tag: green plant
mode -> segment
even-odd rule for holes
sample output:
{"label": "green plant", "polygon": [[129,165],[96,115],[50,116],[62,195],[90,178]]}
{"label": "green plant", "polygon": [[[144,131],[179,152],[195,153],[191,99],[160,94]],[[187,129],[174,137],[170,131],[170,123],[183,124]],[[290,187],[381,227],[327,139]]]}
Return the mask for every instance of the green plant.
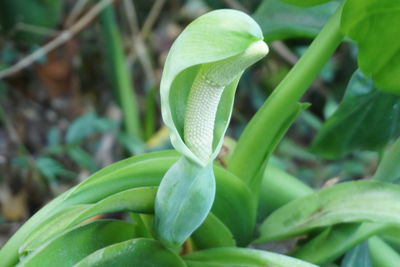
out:
{"label": "green plant", "polygon": [[[142,266],[148,263],[157,266],[316,266],[301,259],[317,264],[331,262],[348,251],[343,261],[343,266],[355,266],[354,257],[371,257],[374,266],[396,266],[399,257],[396,247],[400,242],[397,232],[400,224],[400,185],[387,183],[398,181],[400,152],[399,139],[383,156],[373,180],[343,183],[315,192],[292,176],[268,162],[273,151],[299,113],[310,105],[298,102],[346,35],[355,40],[360,47],[359,61],[361,70],[365,75],[353,79],[372,79],[369,83],[350,82],[349,87],[372,84],[391,101],[389,93],[400,93],[399,83],[394,82],[399,76],[390,78],[386,75],[398,73],[400,66],[392,60],[398,58],[399,44],[390,43],[390,49],[384,50],[375,47],[377,40],[389,41],[397,30],[395,23],[384,24],[374,23],[365,28],[368,18],[377,16],[386,22],[393,22],[393,17],[399,18],[399,9],[393,8],[392,1],[364,0],[347,0],[337,8],[299,61],[290,71],[246,127],[229,158],[226,168],[213,162],[219,153],[232,111],[233,99],[239,79],[245,68],[262,58],[268,52],[261,30],[252,18],[239,11],[221,10],[210,12],[191,23],[176,40],[167,58],[161,84],[161,101],[163,118],[170,131],[171,142],[176,150],[150,153],[123,160],[99,171],[80,184],[56,198],[37,213],[13,236],[0,252],[3,266],[12,266],[19,262],[20,266]],[[303,234],[308,238],[297,246],[291,257],[261,250],[246,248],[249,244],[294,237]],[[381,129],[391,133],[381,138],[369,137],[369,143],[376,142],[369,149],[381,150],[399,135],[397,130]],[[129,221],[103,220],[86,221],[94,216],[117,211],[130,211]],[[334,116],[342,118],[353,111],[346,102],[364,104],[362,99],[348,97]],[[313,148],[329,155],[343,154],[354,148],[365,148],[364,143],[333,154],[316,142]],[[353,130],[342,126],[344,122],[321,128],[321,132]],[[308,6],[329,1],[307,0],[301,5]],[[301,33],[310,36],[313,32],[297,30],[292,32],[296,36]],[[398,114],[395,100],[389,115]],[[370,237],[367,245],[355,246]],[[354,135],[344,140],[344,148]],[[379,56],[379,64],[371,64]],[[379,37],[373,36],[373,31],[379,32]]]}

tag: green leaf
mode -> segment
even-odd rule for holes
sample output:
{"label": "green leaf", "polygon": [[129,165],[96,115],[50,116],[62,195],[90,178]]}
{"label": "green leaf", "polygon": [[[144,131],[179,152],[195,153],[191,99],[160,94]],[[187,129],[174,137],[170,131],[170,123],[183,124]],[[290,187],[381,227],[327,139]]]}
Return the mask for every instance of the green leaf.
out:
{"label": "green leaf", "polygon": [[188,266],[189,267],[240,267],[244,266],[249,267],[289,267],[287,266],[296,267],[316,267],[315,265],[293,258],[283,255],[259,250],[243,248],[216,248],[201,251],[186,255],[183,257]]}
{"label": "green leaf", "polygon": [[364,77],[361,72],[356,71],[349,83],[346,93],[342,102],[334,114],[325,123],[319,131],[312,144],[311,149],[315,152],[327,158],[333,159],[344,155],[354,150],[360,149],[373,150],[380,150],[391,140],[399,136],[400,132],[400,96],[394,95],[379,91],[373,87],[372,82]]}
{"label": "green leaf", "polygon": [[[27,2],[23,0],[6,0],[0,2],[0,23],[2,26],[2,30],[9,31],[15,31],[17,24],[22,23],[33,26],[37,26],[49,29],[53,29],[59,21],[61,14],[63,2],[61,0],[43,1],[31,1]],[[20,31],[22,30],[13,33],[14,38],[19,41],[25,42],[29,44],[38,44],[44,39],[43,35],[29,31]]]}
{"label": "green leaf", "polygon": [[260,228],[261,235],[257,242],[280,239],[298,235],[319,227],[325,227],[339,223],[360,222],[376,222],[400,224],[400,186],[392,185],[374,181],[359,181],[340,184],[314,193],[299,199],[292,201],[274,212],[263,222]]}
{"label": "green leaf", "polygon": [[334,260],[353,247],[367,239],[369,237],[386,229],[390,225],[379,223],[349,223],[345,224],[340,224],[327,228],[315,237],[300,247],[293,255],[294,257],[318,264],[326,263]]}
{"label": "green leaf", "polygon": [[367,267],[372,267],[371,257],[370,256],[368,248],[368,244],[365,242],[359,245],[358,245],[352,249],[348,252],[346,254],[340,266],[343,267],[360,267],[358,266]]}
{"label": "green leaf", "polygon": [[97,132],[103,132],[112,129],[116,124],[112,121],[108,119],[99,117],[95,112],[89,112],[74,120],[69,127],[66,134],[65,143],[74,143],[79,142],[93,134]]}
{"label": "green leaf", "polygon": [[248,186],[240,179],[222,167],[215,167],[214,168],[216,178],[216,187],[217,189],[214,203],[211,211],[215,215],[227,226],[234,236],[238,246],[247,246],[251,241],[256,221],[256,203],[253,198],[253,195]]}
{"label": "green leaf", "polygon": [[72,266],[83,258],[97,250],[112,244],[124,241],[135,237],[135,233],[133,225],[127,222],[110,220],[99,220],[101,221],[96,221],[76,227],[59,235],[43,245],[23,259],[18,266],[24,267],[47,266],[68,267]]}
{"label": "green leaf", "polygon": [[127,211],[143,213],[149,213],[153,211],[154,201],[156,191],[156,187],[144,187],[131,189],[114,194],[94,204],[86,204],[74,205],[61,210],[50,217],[33,232],[32,232],[19,249],[20,254],[24,254],[28,252],[33,251],[39,247],[46,241],[58,234],[78,224],[87,219],[99,214],[121,211]]}
{"label": "green leaf", "polygon": [[303,7],[319,5],[324,3],[332,1],[333,0],[280,0],[283,2],[293,5]]}
{"label": "green leaf", "polygon": [[143,238],[136,239],[133,239],[106,247],[97,251],[85,258],[75,265],[75,267],[95,267],[122,266],[131,267],[141,266],[164,267],[185,267],[186,265],[180,257],[167,248],[163,247],[161,243],[155,240]]}
{"label": "green leaf", "polygon": [[265,41],[271,41],[295,38],[313,38],[318,34],[322,27],[340,4],[336,1],[317,6],[305,8],[303,7],[297,7],[279,0],[264,0],[253,15],[253,18],[259,23],[264,35]]}
{"label": "green leaf", "polygon": [[57,175],[58,176],[64,176],[69,177],[73,176],[73,172],[72,172],[65,170],[63,166],[58,161],[51,158],[45,157],[39,157],[35,162],[36,166],[41,174],[50,182],[56,182]]}
{"label": "green leaf", "polygon": [[82,167],[86,168],[91,171],[93,172],[94,171],[98,168],[96,163],[93,157],[77,145],[73,145],[75,146],[68,147],[67,152],[68,154],[75,163]]}
{"label": "green leaf", "polygon": [[344,33],[356,42],[359,48],[358,63],[359,67],[367,77],[372,77],[377,88],[392,93],[400,94],[400,63],[400,43],[394,39],[400,35],[400,27],[398,26],[400,14],[400,0],[347,0],[343,8],[341,23],[341,27]]}
{"label": "green leaf", "polygon": [[379,165],[373,177],[373,179],[375,179],[381,181],[389,182],[393,182],[397,183],[400,182],[400,163],[399,165],[400,159],[400,140],[399,138],[385,154]]}
{"label": "green leaf", "polygon": [[390,246],[385,242],[379,238],[377,237],[371,237],[368,241],[368,243],[372,260],[373,264],[373,266],[384,267],[390,267],[398,265],[400,261],[400,255]]}
{"label": "green leaf", "polygon": [[234,96],[238,81],[244,69],[264,56],[269,50],[262,41],[263,37],[261,30],[257,24],[252,18],[240,11],[224,9],[210,12],[198,18],[186,27],[174,43],[167,57],[161,82],[161,103],[163,119],[170,131],[171,141],[176,150],[200,165],[205,166],[216,157],[222,145],[223,138],[231,115]]}
{"label": "green leaf", "polygon": [[191,237],[196,247],[196,249],[201,250],[210,248],[223,247],[235,247],[236,243],[231,232],[216,216],[211,213],[209,213],[206,219],[200,227],[195,231]]}
{"label": "green leaf", "polygon": [[163,178],[157,193],[155,208],[155,226],[159,239],[168,244],[179,246],[198,228],[205,219],[209,212],[213,203],[215,195],[215,181],[212,164],[204,168],[182,156],[168,171]]}
{"label": "green leaf", "polygon": [[379,233],[381,238],[386,242],[398,252],[400,252],[400,228],[398,227],[393,227],[386,229]]}

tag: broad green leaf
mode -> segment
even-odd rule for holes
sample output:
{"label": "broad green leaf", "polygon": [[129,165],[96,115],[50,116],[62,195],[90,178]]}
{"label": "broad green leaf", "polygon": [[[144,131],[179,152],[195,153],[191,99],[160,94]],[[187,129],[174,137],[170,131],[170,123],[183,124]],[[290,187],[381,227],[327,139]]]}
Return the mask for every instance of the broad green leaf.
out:
{"label": "broad green leaf", "polygon": [[373,179],[375,179],[381,181],[389,182],[393,182],[397,183],[400,182],[400,163],[399,165],[400,159],[400,137],[385,154],[379,165],[377,170],[373,177]]}
{"label": "broad green leaf", "polygon": [[389,92],[400,94],[400,43],[396,39],[400,34],[399,20],[400,14],[400,0],[349,0],[344,4],[341,20],[341,27],[344,33],[356,42],[359,48],[358,65],[365,75],[372,78],[377,88]]}
{"label": "broad green leaf", "polygon": [[257,242],[280,239],[298,235],[320,227],[324,227],[340,223],[361,222],[372,222],[400,224],[400,186],[373,181],[359,181],[340,184],[314,193],[291,202],[272,213],[262,224],[260,228],[261,235]]}
{"label": "broad green leaf", "polygon": [[298,6],[303,7],[319,5],[324,3],[332,1],[333,0],[281,0],[281,1],[289,4]]}
{"label": "broad green leaf", "polygon": [[193,233],[191,237],[195,245],[196,249],[201,250],[210,248],[223,247],[235,247],[236,244],[232,234],[228,228],[214,215],[211,213],[209,213],[206,219],[200,227]]}
{"label": "broad green leaf", "polygon": [[126,241],[109,246],[99,250],[88,256],[75,265],[75,267],[103,267],[115,266],[134,267],[141,266],[164,267],[185,267],[186,265],[180,257],[170,250],[166,248],[159,242],[155,240],[143,238],[139,238]]}
{"label": "broad green leaf", "polygon": [[234,96],[238,80],[245,68],[262,58],[268,51],[266,44],[262,41],[263,37],[261,30],[255,21],[245,13],[234,10],[224,9],[210,12],[198,18],[187,26],[174,43],[167,57],[160,86],[161,96],[161,103],[163,119],[170,131],[171,141],[176,150],[200,165],[207,166],[217,155],[221,147],[224,135],[231,115]]}
{"label": "broad green leaf", "polygon": [[25,267],[47,266],[68,267],[72,266],[83,258],[97,250],[115,243],[118,243],[135,237],[135,233],[133,225],[127,222],[111,220],[100,220],[76,227],[56,237],[43,245],[23,259],[18,266]]}
{"label": "broad green leaf", "polygon": [[340,267],[360,267],[358,266],[367,267],[372,267],[371,257],[370,256],[368,248],[368,244],[365,242],[359,245],[358,245],[352,249],[348,252],[346,254],[341,263]]}
{"label": "broad green leaf", "polygon": [[316,267],[315,265],[293,258],[283,255],[259,250],[243,248],[215,248],[201,251],[186,255],[183,257],[188,267],[240,267],[244,266],[249,267],[289,267],[287,266],[296,267]]}
{"label": "broad green leaf", "polygon": [[34,250],[40,246],[44,242],[59,233],[82,222],[87,219],[99,214],[121,211],[128,211],[142,213],[149,213],[153,211],[154,201],[157,187],[142,187],[140,188],[129,189],[110,196],[93,204],[84,204],[74,205],[60,211],[47,219],[45,223],[41,224],[36,231],[31,234],[20,247],[20,255]]}
{"label": "broad green leaf", "polygon": [[163,178],[156,196],[155,211],[155,226],[157,233],[159,239],[168,244],[179,246],[198,228],[205,219],[209,212],[213,203],[215,195],[215,181],[212,163],[206,167],[200,166],[190,161],[184,157],[181,157],[167,172]]}
{"label": "broad green leaf", "polygon": [[316,36],[328,19],[335,11],[339,4],[336,2],[330,2],[317,6],[305,8],[303,7],[297,7],[279,0],[264,0],[253,15],[253,18],[259,23],[264,35],[265,41],[271,41],[295,38],[312,38]]}
{"label": "broad green leaf", "polygon": [[353,247],[367,239],[369,237],[382,231],[388,227],[388,224],[376,223],[351,223],[349,224],[340,224],[326,229],[309,241],[301,246],[293,255],[294,257],[317,264],[323,264],[334,260]]}
{"label": "broad green leaf", "polygon": [[373,87],[372,82],[364,77],[360,71],[356,71],[349,83],[346,93],[342,102],[336,111],[325,123],[319,131],[312,144],[311,149],[317,153],[327,158],[336,158],[344,155],[352,151],[361,149],[374,150],[380,150],[389,142],[400,135],[400,96],[398,96],[380,91]]}
{"label": "broad green leaf", "polygon": [[385,242],[378,237],[374,236],[376,237],[371,237],[368,241],[369,248],[373,264],[373,266],[384,267],[388,267],[397,266],[400,262],[400,255],[390,246]]}

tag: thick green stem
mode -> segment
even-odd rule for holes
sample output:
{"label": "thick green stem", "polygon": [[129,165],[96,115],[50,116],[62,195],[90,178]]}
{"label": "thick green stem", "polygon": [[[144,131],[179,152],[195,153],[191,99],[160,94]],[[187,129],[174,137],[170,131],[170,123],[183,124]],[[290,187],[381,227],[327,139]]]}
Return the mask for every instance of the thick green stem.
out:
{"label": "thick green stem", "polygon": [[327,62],[341,42],[343,37],[340,31],[340,20],[341,8],[339,8],[323,28],[306,52],[279,85],[246,127],[240,139],[229,163],[228,169],[249,184],[253,190],[257,191],[260,185],[262,176],[259,174],[266,162],[270,154],[290,125],[291,120],[297,115],[300,109],[298,102],[317,76],[326,62]]}
{"label": "thick green stem", "polygon": [[125,128],[129,136],[135,137],[141,140],[141,132],[139,116],[139,110],[136,97],[134,93],[134,88],[131,80],[129,71],[126,65],[124,52],[120,34],[117,25],[113,8],[112,6],[107,6],[101,13],[101,19],[102,31],[104,38],[104,42],[106,49],[107,61],[110,65],[109,70],[113,80],[114,86],[116,90],[123,113],[123,117]]}
{"label": "thick green stem", "polygon": [[305,184],[295,177],[289,174],[277,167],[271,164],[268,164],[263,176],[262,186],[261,186],[258,210],[257,216],[259,220],[265,219],[266,216],[275,210],[291,201],[301,197],[305,196],[314,192],[312,188]]}

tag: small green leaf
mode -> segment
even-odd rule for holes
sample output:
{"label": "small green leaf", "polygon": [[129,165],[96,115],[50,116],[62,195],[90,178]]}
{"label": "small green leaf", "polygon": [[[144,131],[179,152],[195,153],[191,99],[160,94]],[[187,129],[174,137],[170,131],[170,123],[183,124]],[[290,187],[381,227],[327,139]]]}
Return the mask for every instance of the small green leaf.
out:
{"label": "small green leaf", "polygon": [[261,235],[257,242],[280,239],[298,235],[319,227],[324,227],[340,223],[359,222],[376,222],[400,224],[400,186],[373,181],[358,181],[340,184],[314,193],[299,199],[292,201],[274,212],[263,222],[260,228]]}
{"label": "small green leaf", "polygon": [[136,267],[141,266],[164,267],[185,267],[186,265],[180,257],[167,248],[163,247],[161,243],[155,240],[143,238],[138,238],[115,244],[99,250],[88,256],[75,265],[75,267],[102,267],[117,266]]}
{"label": "small green leaf", "polygon": [[370,254],[368,248],[368,244],[365,242],[359,245],[358,245],[352,249],[348,252],[346,254],[340,266],[341,267],[360,267],[358,266],[367,267],[372,267],[372,264]]}
{"label": "small green leaf", "polygon": [[365,78],[360,71],[356,71],[349,83],[346,93],[342,102],[334,114],[325,123],[319,131],[312,144],[311,149],[315,152],[329,159],[337,158],[357,149],[376,150],[380,150],[392,140],[400,135],[400,96],[382,92],[374,88],[371,81]]}
{"label": "small green leaf", "polygon": [[216,216],[211,213],[209,213],[206,219],[200,227],[193,233],[191,237],[196,247],[196,249],[200,250],[219,247],[235,247],[236,243],[231,232]]}
{"label": "small green leaf", "polygon": [[204,168],[190,161],[182,156],[168,171],[163,178],[157,193],[155,209],[155,225],[158,236],[164,243],[175,245],[181,245],[205,219],[209,212],[213,203],[215,194],[215,180],[213,170],[211,164]]}
{"label": "small green leaf", "polygon": [[381,181],[389,182],[398,183],[400,182],[400,163],[399,165],[400,159],[400,137],[385,154],[378,167],[375,174],[374,173],[373,179],[375,179]]}
{"label": "small green leaf", "polygon": [[340,4],[337,1],[307,8],[301,7],[297,7],[279,0],[264,0],[253,15],[253,18],[259,23],[264,35],[266,41],[271,41],[302,37],[313,38],[318,34],[322,27]]}
{"label": "small green leaf", "polygon": [[61,0],[43,1],[31,1],[27,2],[23,0],[6,0],[0,2],[0,23],[2,26],[2,30],[12,32],[12,37],[17,40],[32,45],[41,43],[45,37],[41,34],[34,31],[17,31],[18,25],[20,22],[28,25],[42,27],[42,28],[53,29],[59,21],[62,13],[63,2]]}
{"label": "small green leaf", "polygon": [[133,225],[127,222],[110,220],[100,220],[79,226],[61,234],[43,245],[23,259],[22,262],[17,266],[24,267],[49,266],[66,267],[70,267],[88,255],[97,250],[112,244],[124,241],[135,237],[135,233]]}
{"label": "small green leaf", "polygon": [[248,186],[240,179],[224,168],[215,166],[214,169],[216,177],[216,186],[217,190],[214,203],[212,209],[212,213],[215,215],[227,226],[234,236],[238,246],[247,246],[251,241],[256,221],[256,203],[253,198],[253,195]]}
{"label": "small green leaf", "polygon": [[398,26],[400,14],[400,0],[349,0],[344,4],[341,20],[341,27],[344,33],[356,42],[359,48],[358,63],[360,68],[367,77],[372,77],[377,88],[392,93],[400,94],[400,43],[396,39],[400,34],[400,27]]}
{"label": "small green leaf", "polygon": [[96,163],[93,157],[77,145],[73,145],[75,146],[68,147],[67,152],[68,154],[75,163],[82,167],[86,168],[91,171],[95,171],[98,168]]}
{"label": "small green leaf", "polygon": [[217,248],[200,251],[183,256],[185,261],[189,267],[241,267],[243,266],[250,267],[316,267],[315,265],[293,258],[283,255],[259,250],[243,248]]}
{"label": "small green leaf", "polygon": [[74,143],[79,142],[93,134],[97,132],[103,132],[112,129],[116,124],[112,121],[108,119],[99,117],[95,112],[89,112],[74,120],[69,127],[66,134],[65,143]]}
{"label": "small green leaf", "polygon": [[60,162],[51,158],[45,157],[39,157],[35,162],[36,166],[41,174],[50,182],[56,182],[56,180],[57,176],[72,177],[74,176],[74,173],[66,170],[61,164]]}

